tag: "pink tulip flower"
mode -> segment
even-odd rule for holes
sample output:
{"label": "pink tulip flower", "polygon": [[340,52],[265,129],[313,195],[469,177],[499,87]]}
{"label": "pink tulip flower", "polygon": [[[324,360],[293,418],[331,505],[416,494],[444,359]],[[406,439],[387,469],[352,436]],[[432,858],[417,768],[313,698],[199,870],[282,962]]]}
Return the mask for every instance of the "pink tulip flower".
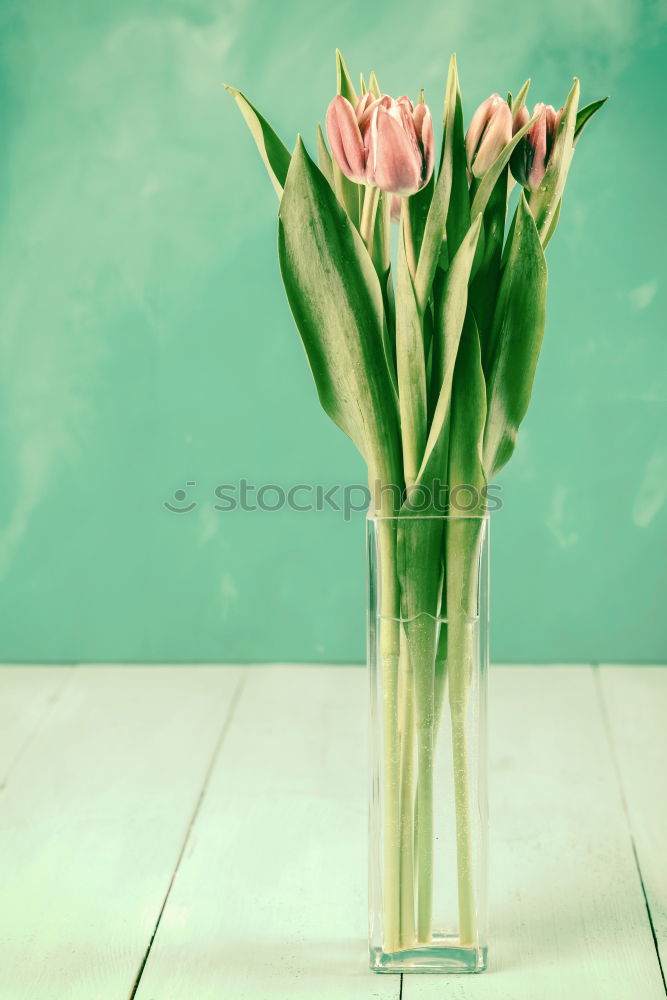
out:
{"label": "pink tulip flower", "polygon": [[512,114],[506,101],[497,92],[488,98],[475,110],[466,135],[466,149],[469,168],[474,177],[481,178],[512,138]]}
{"label": "pink tulip flower", "polygon": [[[564,109],[557,111],[551,106],[538,103],[534,109],[533,115],[540,113],[538,118],[519,143],[512,155],[510,165],[513,176],[524,188],[534,191],[539,188],[543,180],[551,158],[555,139]],[[513,130],[514,134],[528,122],[530,117],[526,106],[521,106],[514,115]]]}
{"label": "pink tulip flower", "polygon": [[369,92],[360,98],[355,109],[343,96],[336,96],[329,105],[326,118],[326,129],[333,156],[344,175],[354,182],[378,187],[383,191],[403,197],[413,195],[427,183],[433,171],[434,161],[434,145],[432,121],[428,106],[420,103],[416,106],[405,96],[395,100],[386,95],[376,99]]}

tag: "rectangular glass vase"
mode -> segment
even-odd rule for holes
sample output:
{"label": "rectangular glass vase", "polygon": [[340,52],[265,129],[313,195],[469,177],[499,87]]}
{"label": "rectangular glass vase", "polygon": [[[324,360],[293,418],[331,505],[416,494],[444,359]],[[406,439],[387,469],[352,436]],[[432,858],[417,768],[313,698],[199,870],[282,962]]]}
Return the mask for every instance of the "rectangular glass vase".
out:
{"label": "rectangular glass vase", "polygon": [[476,973],[484,970],[487,962],[487,874],[486,701],[488,658],[488,516],[368,517],[368,654],[371,690],[371,784],[370,791],[369,938],[371,970],[389,973]]}

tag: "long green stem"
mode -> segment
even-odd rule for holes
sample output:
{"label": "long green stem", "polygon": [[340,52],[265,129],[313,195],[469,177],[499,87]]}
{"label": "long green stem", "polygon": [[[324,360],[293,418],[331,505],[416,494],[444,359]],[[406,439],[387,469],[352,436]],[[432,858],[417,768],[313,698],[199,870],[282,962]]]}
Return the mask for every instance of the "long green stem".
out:
{"label": "long green stem", "polygon": [[399,820],[400,830],[400,945],[403,949],[413,947],[415,942],[415,921],[414,822],[415,798],[414,787],[415,745],[414,690],[414,676],[404,631],[402,628],[399,674],[399,692],[401,748],[401,770]]}
{"label": "long green stem", "polygon": [[376,187],[366,187],[364,194],[362,214],[360,224],[360,234],[368,250],[369,254],[372,254],[373,246],[373,240],[375,225],[375,219],[379,197],[380,189]]}
{"label": "long green stem", "polygon": [[444,703],[447,675],[447,657],[448,653],[447,630],[447,622],[443,620],[440,624],[435,660],[434,699],[435,720],[434,725],[434,745],[437,745],[438,736]]}
{"label": "long green stem", "polygon": [[465,706],[452,712],[452,733],[455,792],[458,895],[460,945],[465,946],[475,945],[476,935],[473,860],[468,763],[466,712]]}
{"label": "long green stem", "polygon": [[398,729],[396,724],[398,703],[398,673],[400,646],[398,611],[398,593],[395,563],[395,529],[393,520],[379,520],[380,566],[380,650],[382,669],[383,720],[383,787],[382,791],[383,839],[383,912],[384,949],[388,954],[398,950],[400,909],[399,898],[400,848],[398,831],[399,811],[400,753]]}
{"label": "long green stem", "polygon": [[476,937],[475,895],[472,846],[471,809],[469,779],[469,751],[467,735],[467,718],[473,659],[473,624],[461,615],[450,618],[448,634],[449,644],[449,691],[452,733],[452,745],[456,822],[457,872],[459,912],[459,933],[461,946],[475,945]]}
{"label": "long green stem", "polygon": [[417,836],[418,876],[417,936],[420,943],[429,943],[432,935],[433,860],[433,727],[424,725],[418,731],[418,823]]}
{"label": "long green stem", "polygon": [[417,726],[417,759],[418,763],[417,786],[417,820],[416,843],[417,871],[417,938],[420,943],[430,943],[432,932],[433,863],[433,740],[434,718],[434,668],[435,620],[428,614],[422,614],[409,624],[410,654],[414,665]]}
{"label": "long green stem", "polygon": [[474,872],[473,865],[469,745],[467,729],[475,652],[475,626],[477,611],[477,591],[479,576],[480,545],[484,535],[484,522],[477,518],[452,518],[448,524],[447,541],[447,639],[448,647],[447,676],[452,732],[452,749],[456,820],[457,872],[459,911],[459,935],[461,946],[473,946],[477,939]]}

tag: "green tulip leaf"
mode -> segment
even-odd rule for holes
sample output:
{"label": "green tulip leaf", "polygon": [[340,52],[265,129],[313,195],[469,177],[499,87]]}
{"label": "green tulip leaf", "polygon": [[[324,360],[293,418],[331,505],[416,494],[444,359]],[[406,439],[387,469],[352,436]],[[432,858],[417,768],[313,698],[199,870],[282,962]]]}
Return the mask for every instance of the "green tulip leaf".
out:
{"label": "green tulip leaf", "polygon": [[400,485],[399,434],[396,401],[382,345],[384,319],[382,294],[376,271],[359,235],[339,205],[327,181],[309,157],[299,137],[290,165],[279,213],[279,259],[287,297],[308,358],[322,407],[331,418],[354,442],[368,463],[371,478]]}
{"label": "green tulip leaf", "polygon": [[552,220],[543,242],[543,250],[546,250],[547,246],[555,232],[559,222],[562,204],[562,197],[553,214]]}
{"label": "green tulip leaf", "polygon": [[510,98],[510,108],[513,114],[513,115],[526,103],[526,99],[531,83],[531,79],[528,78],[518,92],[516,98]]}
{"label": "green tulip leaf", "polygon": [[478,249],[470,290],[470,298],[479,333],[483,357],[486,353],[486,345],[489,339],[501,273],[501,266],[508,193],[508,178],[509,170],[505,166],[490,197],[483,215],[483,237],[480,241],[481,253]]}
{"label": "green tulip leaf", "polygon": [[468,310],[458,349],[452,394],[449,457],[449,484],[450,516],[447,522],[445,544],[446,568],[447,646],[447,677],[450,704],[453,709],[464,709],[472,678],[472,659],[462,654],[477,611],[478,554],[486,522],[480,517],[484,512],[486,482],[482,462],[482,447],[486,415],[486,393],[481,361],[479,337],[473,313]]}
{"label": "green tulip leaf", "polygon": [[375,99],[381,98],[382,94],[375,72],[372,71],[370,75],[369,82],[369,90]]}
{"label": "green tulip leaf", "polygon": [[[487,409],[486,385],[481,362],[481,352],[478,330],[473,312],[468,308],[461,333],[454,371],[451,396],[450,435],[448,455],[450,498],[453,505],[452,516],[460,514],[482,514],[484,509],[483,489],[486,483],[482,459],[482,451]],[[469,497],[451,497],[451,490],[473,491]]]}
{"label": "green tulip leaf", "polygon": [[358,97],[342,56],[340,50],[336,49],[337,88],[337,93],[345,98],[356,108]]}
{"label": "green tulip leaf", "polygon": [[584,107],[577,112],[573,143],[577,142],[586,125],[597,112],[606,102],[609,98],[605,98],[595,101]]}
{"label": "green tulip leaf", "polygon": [[324,175],[333,189],[334,185],[333,162],[325,140],[321,127],[318,122],[317,129],[317,139],[318,165],[321,171]]}
{"label": "green tulip leaf", "polygon": [[428,483],[435,476],[442,476],[447,464],[443,462],[447,441],[447,424],[449,416],[454,368],[468,301],[468,284],[481,228],[482,218],[480,214],[474,221],[461,245],[451,261],[441,298],[439,314],[436,318],[436,325],[442,333],[444,346],[441,371],[432,373],[440,388],[418,477],[419,483]]}
{"label": "green tulip leaf", "polygon": [[427,404],[426,399],[426,372],[423,335],[421,316],[417,304],[407,258],[405,242],[405,227],[410,225],[408,212],[404,211],[399,241],[397,276],[396,320],[396,356],[403,455],[404,477],[407,484],[414,483],[423,453],[426,439]]}
{"label": "green tulip leaf", "polygon": [[[465,170],[465,145],[463,136],[461,103],[456,62],[456,58],[452,54],[448,74],[444,108],[444,132],[439,173],[434,188],[425,225],[415,278],[415,291],[420,311],[425,309],[441,255],[443,242],[447,236],[447,222],[453,191],[460,204],[461,170]],[[456,232],[461,229],[461,219],[456,218]]]}
{"label": "green tulip leaf", "polygon": [[510,247],[504,264],[494,319],[493,336],[487,368],[487,415],[484,439],[484,469],[488,481],[494,478],[513,454],[519,426],[528,408],[544,330],[546,309],[547,267],[535,222],[523,193],[517,208]]}
{"label": "green tulip leaf", "polygon": [[411,229],[415,258],[419,259],[424,233],[434,189],[434,176],[432,175],[427,184],[419,191],[410,197],[408,201],[410,216]]}
{"label": "green tulip leaf", "polygon": [[223,86],[232,94],[246,122],[266,167],[278,197],[282,196],[283,189],[290,164],[290,153],[271,127],[243,93],[228,85]]}
{"label": "green tulip leaf", "polygon": [[[460,339],[466,313],[468,282],[482,221],[478,216],[451,262],[441,303],[441,314],[437,320],[446,331],[442,369],[438,377],[441,387],[431,426],[423,460],[415,483],[407,489],[398,529],[397,547],[398,571],[401,584],[401,612],[404,618],[413,620],[405,627],[411,646],[425,663],[433,662],[437,630],[433,619],[438,613],[441,588],[442,521],[437,516],[426,519],[412,516],[416,514],[443,514],[447,498],[439,495],[439,484],[445,486],[448,459],[449,429],[453,379]],[[425,719],[433,715],[433,684],[417,689],[418,712]],[[423,684],[428,681],[428,671],[421,676],[416,676],[416,683]]]}

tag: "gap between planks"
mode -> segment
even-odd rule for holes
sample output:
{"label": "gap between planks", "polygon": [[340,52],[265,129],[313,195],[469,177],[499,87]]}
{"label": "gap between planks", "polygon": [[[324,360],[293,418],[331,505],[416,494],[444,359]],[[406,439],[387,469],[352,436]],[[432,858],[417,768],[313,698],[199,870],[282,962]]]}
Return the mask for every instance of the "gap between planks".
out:
{"label": "gap between planks", "polygon": [[240,677],[234,690],[226,716],[206,770],[199,795],[196,802],[171,876],[149,941],[130,994],[129,1000],[134,1000],[147,962],[178,872],[190,839],[195,824],[205,798],[208,785],[226,736],[232,723],[237,706],[247,679],[245,671]]}
{"label": "gap between planks", "polygon": [[[661,951],[664,943],[656,925],[657,914],[652,911],[661,907],[667,911],[667,898],[660,899],[659,890],[656,886],[655,902],[651,900],[652,895],[645,872],[646,865],[650,864],[652,853],[648,846],[644,849],[638,846],[635,832],[636,820],[641,824],[643,818],[637,815],[642,806],[630,807],[629,794],[632,790],[627,784],[627,777],[621,764],[621,757],[629,731],[637,734],[637,739],[643,743],[642,731],[626,720],[624,727],[612,723],[608,701],[614,687],[622,676],[622,671],[633,670],[633,692],[638,693],[638,682],[651,676],[659,683],[667,672],[667,668],[651,667],[604,666],[596,664],[594,668],[598,698],[609,744],[610,753],[616,774],[634,858],[664,989],[667,996],[667,980]],[[650,719],[645,712],[643,722],[648,722],[649,737],[643,749],[643,764],[645,765],[649,755],[659,750],[659,742],[651,737],[658,736],[659,728],[653,733]],[[667,824],[655,815],[650,818],[663,829]],[[664,774],[664,769],[658,761],[657,772]],[[635,761],[634,776],[639,777]],[[649,801],[656,803],[655,796],[650,796]],[[651,674],[660,669],[662,674]],[[663,748],[663,755],[667,758]],[[655,759],[652,763],[655,768]]]}

